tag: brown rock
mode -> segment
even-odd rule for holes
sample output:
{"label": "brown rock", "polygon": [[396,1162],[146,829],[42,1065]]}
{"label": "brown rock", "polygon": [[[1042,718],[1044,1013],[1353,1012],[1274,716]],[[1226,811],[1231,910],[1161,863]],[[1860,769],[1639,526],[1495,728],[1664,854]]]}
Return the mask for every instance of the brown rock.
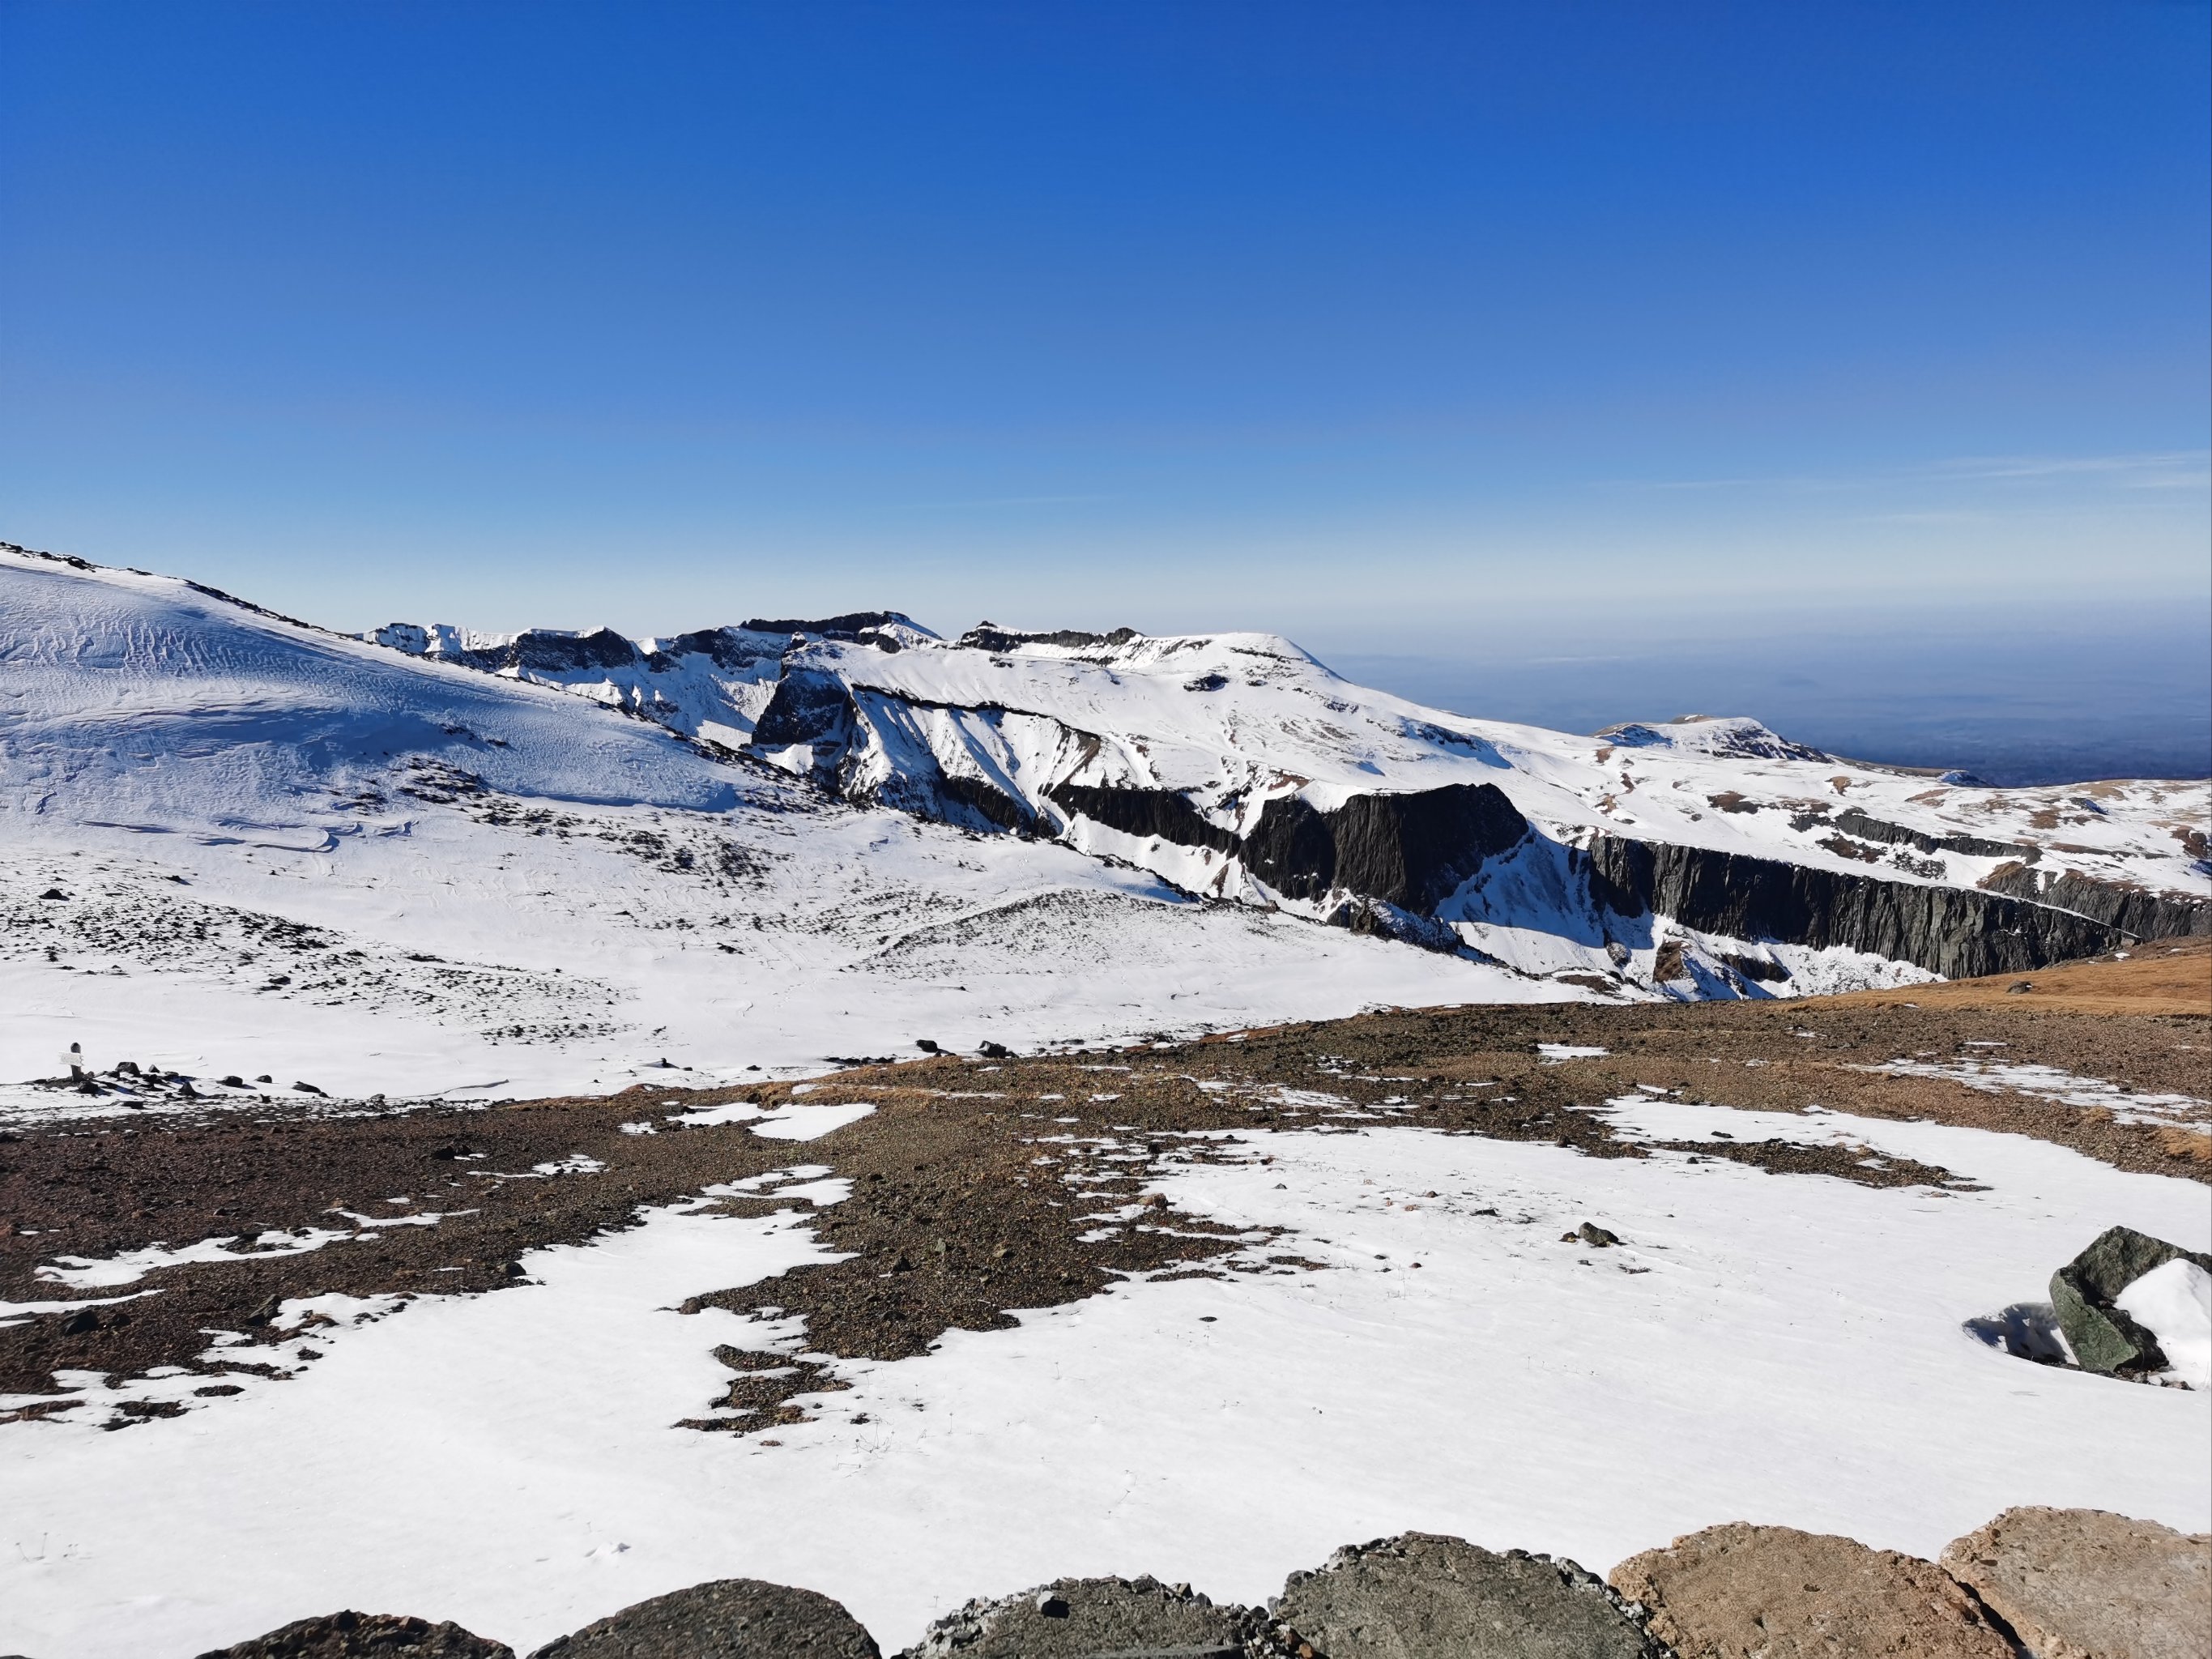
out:
{"label": "brown rock", "polygon": [[1945,1548],[1942,1564],[2008,1622],[2039,1659],[2201,1659],[2212,1650],[2212,1535],[2180,1534],[2160,1525],[2097,1510],[2017,1507]]}
{"label": "brown rock", "polygon": [[2014,1647],[1990,1621],[1972,1596],[1932,1562],[1866,1547],[1853,1539],[1730,1522],[1679,1538],[1667,1547],[1632,1557],[1614,1569],[1609,1581],[1624,1597],[1645,1604],[1650,1629],[1686,1659],[1874,1659],[1874,1656],[1911,1656],[1911,1659],[2012,1659]]}

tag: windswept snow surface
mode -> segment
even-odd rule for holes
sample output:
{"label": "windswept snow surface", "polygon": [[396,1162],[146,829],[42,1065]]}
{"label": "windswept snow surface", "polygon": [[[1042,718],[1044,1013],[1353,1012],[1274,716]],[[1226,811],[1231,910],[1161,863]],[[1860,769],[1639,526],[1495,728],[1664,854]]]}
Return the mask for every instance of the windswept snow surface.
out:
{"label": "windswept snow surface", "polygon": [[1580,992],[1249,908],[1197,903],[1149,874],[1049,843],[991,838],[835,800],[755,763],[738,763],[564,691],[411,657],[275,617],[174,580],[0,553],[0,1115],[128,1110],[118,1097],[61,1096],[13,1085],[55,1073],[70,1042],[102,1071],[124,1058],[194,1076],[207,1107],[308,1083],[336,1097],[488,1099],[820,1069],[836,1058],[908,1054],[922,1036],[961,1049],[993,1039],[1018,1048],[1340,1015],[1370,1006],[1553,999]]}
{"label": "windswept snow surface", "polygon": [[[1252,1602],[1344,1543],[1413,1528],[1571,1555],[1595,1570],[1705,1524],[1738,1518],[1839,1533],[1925,1556],[2011,1504],[2088,1505],[2207,1530],[2212,1421],[2203,1395],[2037,1366],[1975,1340],[1964,1322],[2039,1292],[2043,1272],[2116,1220],[2197,1249],[2212,1240],[2200,1185],[2117,1171],[2046,1143],[1981,1131],[1826,1115],[1816,1122],[1662,1101],[1619,1102],[1670,1139],[1708,1116],[1945,1165],[1977,1188],[1872,1188],[1662,1151],[1637,1160],[1398,1127],[1247,1134],[1244,1162],[1168,1166],[1152,1182],[1179,1208],[1240,1229],[1292,1228],[1252,1254],[1294,1250],[1327,1269],[1131,1284],[993,1333],[949,1332],[935,1353],[897,1364],[841,1363],[853,1387],[766,1439],[685,1431],[728,1380],[710,1346],[805,1346],[798,1322],[674,1310],[683,1298],[824,1259],[799,1217],[731,1218],[678,1204],[595,1244],[531,1252],[532,1283],[487,1297],[333,1310],[287,1382],[240,1376],[240,1399],[113,1434],[58,1419],[0,1434],[0,1644],[57,1659],[122,1659],[198,1650],[342,1606],[402,1608],[530,1647],[627,1603],[706,1578],[742,1575],[808,1586],[844,1600],[891,1651],[957,1602],[1071,1574],[1149,1573]],[[1620,1248],[1594,1250],[1559,1236],[1587,1219],[1619,1233]],[[149,1400],[198,1378],[131,1384]],[[842,1182],[788,1189],[837,1202]]]}

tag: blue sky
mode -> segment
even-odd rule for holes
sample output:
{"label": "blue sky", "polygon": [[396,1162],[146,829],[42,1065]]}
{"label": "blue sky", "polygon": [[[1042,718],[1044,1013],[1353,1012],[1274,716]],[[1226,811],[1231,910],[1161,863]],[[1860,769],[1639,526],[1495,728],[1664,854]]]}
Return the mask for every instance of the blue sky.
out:
{"label": "blue sky", "polygon": [[0,0],[0,537],[205,579],[337,626],[410,617],[668,630],[759,614],[895,605],[933,623],[1276,628],[1334,650],[1471,651],[1528,633],[1712,629],[1714,618],[1922,614],[1971,606],[2187,610],[2210,591],[2212,12],[2204,4],[953,4],[87,3]]}

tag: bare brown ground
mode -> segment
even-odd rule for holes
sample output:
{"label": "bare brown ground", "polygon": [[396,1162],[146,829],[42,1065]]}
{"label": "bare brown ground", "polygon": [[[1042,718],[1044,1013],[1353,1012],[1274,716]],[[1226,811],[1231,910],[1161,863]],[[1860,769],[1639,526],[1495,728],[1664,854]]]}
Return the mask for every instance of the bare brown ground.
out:
{"label": "bare brown ground", "polygon": [[1893,1006],[1908,1004],[1936,1008],[2042,1009],[2097,1014],[2160,1014],[2212,1016],[2212,937],[2148,942],[2121,956],[2106,956],[2021,974],[1985,976],[1903,990],[1861,992],[1824,1000],[1835,1006]]}
{"label": "bare brown ground", "polygon": [[[826,1164],[853,1184],[849,1200],[824,1208],[769,1195],[727,1206],[790,1210],[842,1256],[748,1288],[703,1285],[687,1306],[804,1314],[805,1350],[717,1349],[733,1375],[725,1396],[700,1401],[701,1425],[769,1428],[833,1382],[829,1361],[921,1354],[949,1329],[1004,1326],[1010,1310],[1079,1300],[1132,1273],[1309,1272],[1295,1238],[1242,1238],[1145,1200],[1153,1175],[1194,1158],[1265,1156],[1253,1132],[1407,1128],[1553,1144],[1590,1158],[1645,1158],[1651,1149],[1615,1137],[1603,1103],[1644,1087],[1735,1109],[1929,1121],[2044,1139],[2118,1168],[2212,1182],[2212,1107],[2130,1105],[2130,1095],[2212,1097],[2212,1006],[2172,1006],[2212,959],[2193,941],[2172,953],[2081,963],[2027,976],[2049,993],[1949,988],[1784,1003],[1462,1008],[1391,1012],[1164,1045],[992,1061],[944,1056],[851,1069],[814,1083],[700,1091],[641,1088],[622,1097],[351,1117],[270,1105],[204,1117],[54,1124],[0,1135],[0,1300],[70,1304],[0,1328],[0,1392],[47,1396],[29,1412],[80,1408],[50,1381],[64,1370],[125,1378],[168,1364],[205,1374],[212,1395],[233,1391],[222,1376],[277,1358],[267,1315],[281,1300],[325,1293],[480,1294],[514,1282],[532,1248],[585,1240],[714,1184],[800,1164]],[[276,1229],[345,1226],[344,1213],[442,1213],[437,1224],[368,1230],[313,1252],[161,1268],[131,1287],[161,1293],[104,1306],[39,1276],[41,1263]],[[1972,1183],[1974,1169],[1948,1170],[1763,1130],[1761,1139],[1682,1149],[1756,1165],[1779,1180],[1838,1179],[1884,1186]],[[677,1128],[678,1110],[742,1099],[772,1109],[803,1091],[805,1099],[872,1101],[875,1113],[813,1143],[769,1142],[738,1123]],[[1882,1068],[1895,1060],[1956,1069],[1996,1060],[2046,1066],[2128,1091],[2094,1108]],[[600,1167],[538,1178],[532,1168],[581,1154]],[[1577,1044],[1603,1054],[1553,1062],[1537,1044]],[[241,1332],[249,1341],[210,1356],[210,1331]]]}

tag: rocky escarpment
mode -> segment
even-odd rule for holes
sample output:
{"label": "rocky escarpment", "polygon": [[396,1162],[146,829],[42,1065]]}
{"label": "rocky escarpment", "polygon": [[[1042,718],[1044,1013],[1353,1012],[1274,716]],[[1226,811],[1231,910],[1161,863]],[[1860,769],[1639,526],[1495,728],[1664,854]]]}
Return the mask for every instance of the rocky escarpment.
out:
{"label": "rocky escarpment", "polygon": [[[1569,856],[1595,908],[1627,920],[1656,915],[1698,932],[1816,948],[1839,946],[1915,965],[1951,978],[2030,969],[2147,939],[2212,931],[2212,908],[2067,877],[2020,896],[1908,883],[1761,858],[1601,834]],[[1234,855],[1278,893],[1303,901],[1344,892],[1426,916],[1486,864],[1535,833],[1504,791],[1489,784],[1354,797],[1331,811],[1293,796],[1267,801],[1252,833],[1242,836],[1206,819],[1179,793],[1060,786],[1049,793],[1055,804],[1117,830]]]}
{"label": "rocky escarpment", "polygon": [[1586,854],[1594,894],[1613,912],[1630,918],[1656,912],[1686,927],[1728,936],[1821,947],[1843,946],[1914,964],[1951,978],[2023,970],[2113,948],[2134,939],[2203,931],[2206,907],[2174,904],[2149,919],[2162,924],[2137,932],[2067,909],[1984,891],[1905,883],[1755,857],[1602,835],[1593,837]]}
{"label": "rocky escarpment", "polygon": [[1334,811],[1323,811],[1298,796],[1279,797],[1264,803],[1254,829],[1245,836],[1208,821],[1182,794],[1173,791],[1091,787],[1062,783],[1047,793],[1057,805],[1122,833],[1237,856],[1253,874],[1287,897],[1308,901],[1344,892],[1426,915],[1492,858],[1516,846],[1530,834],[1530,826],[1504,792],[1493,785],[1453,785],[1426,791],[1356,795]]}
{"label": "rocky escarpment", "polygon": [[2212,933],[2212,906],[2196,900],[2153,893],[2136,886],[2098,879],[2069,871],[2054,874],[2033,869],[2026,860],[2002,865],[1980,884],[1984,890],[2088,917],[2124,935],[2143,939]]}

